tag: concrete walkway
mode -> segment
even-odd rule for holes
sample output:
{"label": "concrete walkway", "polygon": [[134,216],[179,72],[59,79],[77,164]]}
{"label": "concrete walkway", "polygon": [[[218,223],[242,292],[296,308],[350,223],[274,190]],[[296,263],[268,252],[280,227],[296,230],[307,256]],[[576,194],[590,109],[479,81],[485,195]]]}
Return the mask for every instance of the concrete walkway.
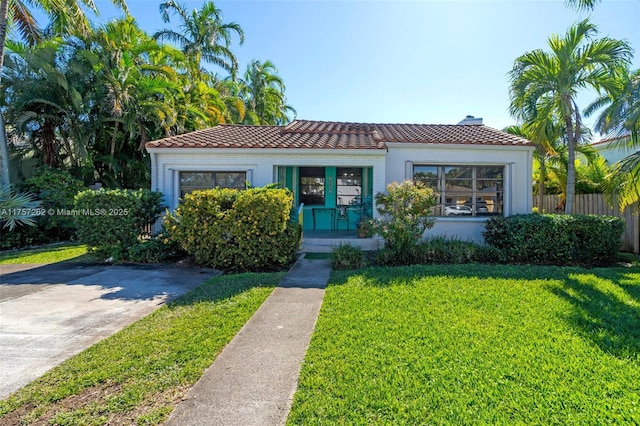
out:
{"label": "concrete walkway", "polygon": [[221,353],[174,411],[165,425],[240,425],[244,426],[255,425],[266,426],[284,424],[291,406],[302,362],[312,334],[324,296],[324,292],[331,270],[329,260],[311,260],[299,259],[285,277],[247,323]]}

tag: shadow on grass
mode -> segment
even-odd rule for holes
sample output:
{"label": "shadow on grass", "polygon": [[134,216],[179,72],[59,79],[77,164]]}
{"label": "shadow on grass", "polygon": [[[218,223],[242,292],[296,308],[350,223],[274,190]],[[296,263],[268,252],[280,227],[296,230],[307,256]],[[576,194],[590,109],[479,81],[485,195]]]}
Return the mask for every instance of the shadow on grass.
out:
{"label": "shadow on grass", "polygon": [[200,286],[194,289],[188,293],[176,299],[168,304],[168,309],[204,302],[215,302],[230,298],[236,295],[255,287],[274,287],[280,281],[286,272],[266,272],[264,273],[245,273],[216,276],[210,279]]}
{"label": "shadow on grass", "polygon": [[449,277],[453,279],[507,279],[539,281],[544,280],[551,281],[545,288],[552,294],[570,303],[574,307],[563,319],[582,336],[592,341],[603,351],[621,359],[628,359],[640,361],[640,282],[638,278],[640,267],[593,268],[516,265],[470,265],[420,265],[404,267],[382,268],[369,268],[356,271],[334,271],[329,285],[343,285],[351,276],[362,276],[366,285],[382,287],[392,285],[415,285],[420,278],[431,276]]}
{"label": "shadow on grass", "polygon": [[640,282],[635,285],[614,282],[629,298],[626,302],[613,292],[601,290],[593,278],[579,280],[567,278],[562,289],[555,288],[550,291],[572,304],[575,309],[566,316],[566,320],[583,336],[591,340],[603,351],[621,359],[640,360]]}

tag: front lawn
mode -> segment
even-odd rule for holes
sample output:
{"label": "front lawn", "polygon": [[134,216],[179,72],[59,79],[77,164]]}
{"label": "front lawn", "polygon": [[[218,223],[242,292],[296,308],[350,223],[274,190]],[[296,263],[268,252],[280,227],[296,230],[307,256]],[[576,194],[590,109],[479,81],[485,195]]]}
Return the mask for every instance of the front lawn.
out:
{"label": "front lawn", "polygon": [[5,264],[50,264],[69,260],[82,261],[91,261],[96,259],[87,254],[87,246],[80,244],[61,244],[59,245],[51,245],[35,249],[19,250],[15,250],[4,252],[0,252],[0,265]]}
{"label": "front lawn", "polygon": [[0,403],[0,424],[69,424],[86,425],[109,424],[157,424],[163,421],[189,389],[263,302],[285,273],[264,273],[260,274],[242,274],[216,277],[179,299],[73,357]]}
{"label": "front lawn", "polygon": [[306,355],[288,424],[633,424],[640,419],[640,268],[592,269],[549,267],[467,265],[374,268],[349,272],[333,273],[310,347]]}

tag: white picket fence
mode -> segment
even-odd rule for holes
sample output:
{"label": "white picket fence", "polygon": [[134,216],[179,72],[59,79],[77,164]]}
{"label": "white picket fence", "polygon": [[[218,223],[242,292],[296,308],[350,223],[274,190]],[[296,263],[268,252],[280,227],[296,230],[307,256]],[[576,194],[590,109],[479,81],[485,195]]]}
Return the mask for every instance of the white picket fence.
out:
{"label": "white picket fence", "polygon": [[[575,194],[574,214],[583,214],[608,215],[624,218],[626,225],[625,231],[622,237],[622,250],[635,253],[640,255],[640,217],[638,214],[638,206],[633,206],[628,208],[621,214],[618,207],[609,205],[603,194]],[[555,213],[560,200],[559,195],[545,195],[542,209],[538,204],[538,197],[534,195],[533,204],[540,212],[551,213]]]}

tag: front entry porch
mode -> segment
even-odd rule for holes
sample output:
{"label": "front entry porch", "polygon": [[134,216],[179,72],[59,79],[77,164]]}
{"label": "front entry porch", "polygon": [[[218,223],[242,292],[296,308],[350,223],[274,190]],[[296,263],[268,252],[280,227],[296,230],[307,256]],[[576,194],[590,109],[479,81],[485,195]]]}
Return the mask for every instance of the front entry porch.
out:
{"label": "front entry porch", "polygon": [[302,208],[304,216],[303,230],[314,232],[324,231],[337,232],[355,232],[360,221],[373,217],[373,166],[350,166],[346,167],[332,166],[278,166],[276,170],[277,181],[293,192],[296,209]]}

